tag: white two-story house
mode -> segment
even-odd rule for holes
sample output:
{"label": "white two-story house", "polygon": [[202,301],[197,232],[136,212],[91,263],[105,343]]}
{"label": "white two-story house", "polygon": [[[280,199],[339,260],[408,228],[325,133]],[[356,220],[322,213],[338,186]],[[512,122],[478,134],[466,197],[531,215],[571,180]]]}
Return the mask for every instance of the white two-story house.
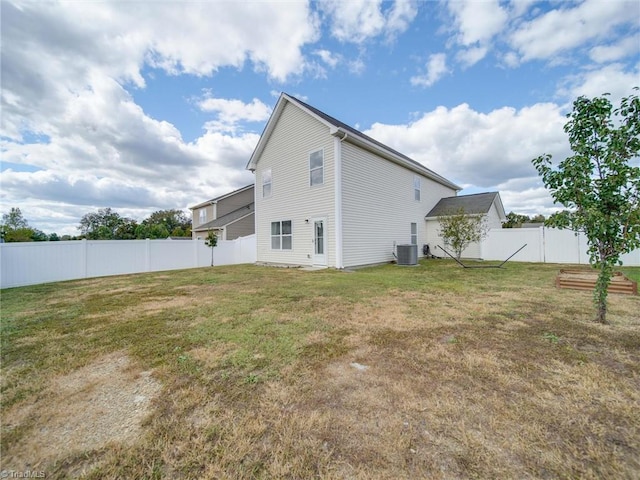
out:
{"label": "white two-story house", "polygon": [[393,261],[397,244],[422,244],[427,242],[427,224],[425,217],[442,198],[455,196],[460,187],[417,162],[298,99],[282,93],[247,166],[255,175],[255,212],[258,262],[308,266],[324,266],[341,268]]}

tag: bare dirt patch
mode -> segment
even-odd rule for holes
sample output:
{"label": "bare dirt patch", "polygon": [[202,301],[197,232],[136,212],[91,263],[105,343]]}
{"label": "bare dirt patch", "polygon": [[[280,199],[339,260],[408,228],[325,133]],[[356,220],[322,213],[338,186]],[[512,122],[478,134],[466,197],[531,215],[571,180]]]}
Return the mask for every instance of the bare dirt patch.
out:
{"label": "bare dirt patch", "polygon": [[35,426],[23,434],[21,439],[6,452],[3,459],[3,468],[14,470],[44,468],[48,462],[65,458],[74,453],[99,449],[110,443],[129,445],[134,443],[141,433],[143,420],[148,415],[152,399],[158,395],[161,385],[153,378],[152,372],[139,370],[124,353],[117,352],[102,357],[94,362],[67,375],[54,378],[43,394],[29,403],[18,404],[3,414],[4,428],[10,431],[19,428],[25,420]]}

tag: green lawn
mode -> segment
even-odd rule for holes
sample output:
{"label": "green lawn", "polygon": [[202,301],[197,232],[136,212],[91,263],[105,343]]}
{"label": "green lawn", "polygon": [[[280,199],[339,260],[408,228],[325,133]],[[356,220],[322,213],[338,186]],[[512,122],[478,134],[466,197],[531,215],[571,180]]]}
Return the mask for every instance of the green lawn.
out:
{"label": "green lawn", "polygon": [[[418,267],[381,266],[349,272],[329,270],[315,272],[243,265],[103,278],[2,290],[2,470],[43,471],[50,478],[477,478],[636,478],[640,468],[640,296],[610,295],[610,325],[595,324],[591,293],[556,289],[553,281],[561,266],[509,262],[503,269],[462,269],[452,261],[425,261]],[[623,268],[628,277],[640,280],[640,268]]]}

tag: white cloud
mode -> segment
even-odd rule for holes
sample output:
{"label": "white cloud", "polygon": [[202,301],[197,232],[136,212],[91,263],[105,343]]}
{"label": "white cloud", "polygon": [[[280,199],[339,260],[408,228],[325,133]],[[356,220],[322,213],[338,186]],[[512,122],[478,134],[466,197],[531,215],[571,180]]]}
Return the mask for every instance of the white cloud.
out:
{"label": "white cloud", "polygon": [[534,216],[540,213],[546,217],[562,208],[558,206],[554,206],[547,190],[535,176],[531,178],[524,179],[499,185],[498,188],[504,205],[509,205],[507,212],[512,211],[523,215]]}
{"label": "white cloud", "polygon": [[417,2],[413,0],[396,0],[393,4],[392,8],[387,15],[387,24],[386,26],[387,34],[391,40],[395,35],[400,34],[407,30],[409,26],[414,19],[417,13]]}
{"label": "white cloud", "polygon": [[627,71],[623,64],[615,63],[604,67],[585,71],[568,77],[564,80],[564,84],[558,91],[558,95],[572,101],[579,96],[593,97],[600,96],[605,93],[609,93],[612,103],[617,104],[622,97],[627,96],[633,93],[632,88],[640,86],[640,62]]}
{"label": "white cloud", "polygon": [[470,46],[478,43],[483,45],[490,40],[497,34],[501,32],[506,24],[508,16],[506,11],[500,4],[498,0],[479,1],[475,0],[453,0],[448,2],[448,9],[453,16],[459,32],[457,38],[458,43],[464,46]]}
{"label": "white cloud", "polygon": [[457,59],[465,66],[471,66],[483,59],[486,55],[488,51],[488,47],[474,47],[468,49],[459,51],[456,56],[456,60]]}
{"label": "white cloud", "polygon": [[510,38],[512,46],[517,50],[524,61],[536,59],[550,59],[559,54],[581,46],[594,39],[601,38],[612,31],[615,27],[629,23],[637,22],[640,9],[636,1],[615,1],[607,2],[599,0],[587,0],[575,6],[566,7],[563,3],[561,8],[549,11],[519,26]]}
{"label": "white cloud", "polygon": [[208,95],[198,102],[198,107],[203,111],[217,113],[217,120],[208,122],[204,125],[207,130],[236,131],[238,122],[262,122],[267,120],[271,113],[271,108],[255,97],[251,103],[245,103],[240,100],[232,99],[215,98]]}
{"label": "white cloud", "polygon": [[360,75],[364,73],[366,69],[366,65],[362,59],[358,59],[348,62],[348,68],[350,72],[356,75]]}
{"label": "white cloud", "polygon": [[591,49],[589,55],[592,60],[598,63],[603,63],[620,60],[628,56],[637,55],[640,51],[640,39],[638,35],[633,35],[622,39],[614,44],[604,45],[597,46]]}
{"label": "white cloud", "polygon": [[[35,172],[2,171],[3,203],[12,204],[30,202],[36,207],[71,204],[99,207],[130,205],[150,209],[185,207],[198,198],[206,199],[240,184],[249,183],[253,177],[243,170],[258,139],[258,134],[228,135],[209,131],[192,143],[184,142],[178,130],[168,122],[154,120],[146,115],[125,90],[113,80],[98,78],[91,80],[92,87],[65,99],[65,109],[59,116],[39,125],[51,137],[48,143],[24,144],[5,140],[2,145],[4,161],[17,164],[26,163],[42,169]],[[265,118],[259,101],[237,106],[232,100],[217,105],[226,122],[241,118]]]}
{"label": "white cloud", "polygon": [[513,18],[517,18],[521,16],[527,12],[531,6],[539,2],[539,0],[516,0],[511,2],[508,6],[510,10],[510,16]]}
{"label": "white cloud", "polygon": [[320,49],[315,51],[314,50],[314,54],[321,58],[322,61],[331,68],[335,68],[342,59],[341,55],[333,53],[325,49]]}
{"label": "white cloud", "polygon": [[410,81],[412,85],[427,87],[431,86],[449,72],[446,63],[446,54],[442,53],[430,55],[429,59],[426,65],[426,74],[411,77]]}
{"label": "white cloud", "polygon": [[[517,110],[510,108],[496,109],[486,114],[472,110],[466,103],[450,109],[440,107],[405,125],[388,125],[376,123],[365,133],[420,162],[428,167],[461,185],[472,185],[485,189],[498,189],[503,193],[517,195],[518,191],[539,189],[539,180],[530,160],[544,153],[552,154],[556,158],[564,158],[570,152],[563,126],[566,120],[559,106],[549,103],[542,103]],[[536,190],[536,198],[542,198],[541,203],[550,208],[553,203],[543,191]],[[520,180],[517,189],[510,190],[508,182]],[[515,204],[510,202],[508,208]]]}
{"label": "white cloud", "polygon": [[333,36],[342,42],[362,43],[369,39],[382,35],[391,40],[406,30],[417,14],[417,2],[413,0],[395,0],[390,8],[384,9],[388,3],[381,0],[351,0],[347,2],[340,0],[326,0],[318,4],[320,9],[328,16],[331,22],[331,31]]}
{"label": "white cloud", "polygon": [[473,0],[450,0],[447,5],[449,13],[453,16],[454,26],[456,31],[455,42],[464,48],[457,53],[455,58],[462,63],[464,67],[469,67],[483,59],[489,51],[494,37],[503,31],[507,23],[508,17],[506,9],[501,6],[498,0],[481,1]]}

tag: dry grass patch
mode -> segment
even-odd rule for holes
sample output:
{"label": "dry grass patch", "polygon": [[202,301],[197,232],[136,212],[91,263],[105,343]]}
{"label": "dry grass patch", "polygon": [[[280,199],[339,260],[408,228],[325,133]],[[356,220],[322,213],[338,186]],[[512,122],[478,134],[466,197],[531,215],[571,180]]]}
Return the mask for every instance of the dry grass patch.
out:
{"label": "dry grass patch", "polygon": [[15,429],[23,428],[22,434],[14,446],[3,455],[3,466],[17,471],[32,470],[41,470],[44,466],[76,454],[100,449],[109,444],[133,445],[141,433],[143,419],[149,414],[151,402],[160,391],[160,384],[154,379],[149,371],[142,371],[131,364],[130,359],[120,351],[103,357],[92,363],[69,374],[52,378],[50,384],[45,388],[40,397],[16,404],[3,413],[3,427],[5,434],[10,436]]}
{"label": "dry grass patch", "polygon": [[[42,467],[50,478],[245,478],[457,479],[462,478],[638,478],[640,451],[640,302],[638,297],[610,296],[611,326],[594,324],[590,293],[555,289],[556,266],[511,264],[505,269],[466,271],[441,260],[411,270],[388,266],[350,272],[315,272],[247,266],[213,268],[159,275],[142,275],[3,291],[3,366],[2,457]],[[59,451],[31,435],[44,428],[65,438],[85,438],[87,425],[102,426],[98,411],[108,377],[124,391],[151,369],[162,384],[143,423],[125,409],[122,416],[139,428],[133,440],[116,431],[75,449]],[[45,313],[27,314],[50,304],[63,289],[65,300]],[[76,414],[52,413],[64,400],[76,399],[67,410]],[[113,281],[116,293],[100,293]],[[81,416],[86,409],[95,412],[91,418]],[[83,425],[70,423],[77,416]]]}

